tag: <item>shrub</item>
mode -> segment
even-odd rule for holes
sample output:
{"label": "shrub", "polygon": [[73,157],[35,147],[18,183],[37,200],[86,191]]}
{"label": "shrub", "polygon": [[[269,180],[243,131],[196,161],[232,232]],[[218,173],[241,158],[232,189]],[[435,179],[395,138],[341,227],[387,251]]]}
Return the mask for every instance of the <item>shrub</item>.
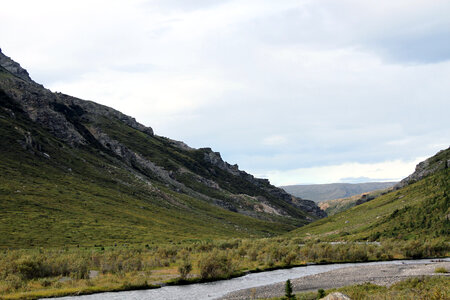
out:
{"label": "shrub", "polygon": [[17,290],[23,286],[24,284],[23,279],[18,276],[14,274],[10,274],[6,277],[5,281],[7,286],[7,291],[13,291]]}
{"label": "shrub", "polygon": [[437,273],[448,273],[448,270],[446,268],[442,267],[437,267],[439,268],[435,268],[434,272]]}
{"label": "shrub", "polygon": [[188,275],[192,270],[192,265],[190,261],[184,260],[180,266],[179,266],[178,270],[182,279],[186,279]]}
{"label": "shrub", "polygon": [[317,299],[321,299],[321,298],[325,297],[326,293],[325,294],[324,288],[323,290],[322,288],[318,290],[317,295]]}
{"label": "shrub", "polygon": [[16,271],[16,273],[24,279],[27,280],[35,278],[43,277],[44,276],[43,267],[41,262],[35,259],[29,257],[25,257],[25,258],[18,261],[17,262],[15,267]]}
{"label": "shrub", "polygon": [[292,252],[290,252],[290,253],[286,255],[283,259],[284,264],[286,265],[290,265],[295,261],[297,257],[296,253]]}
{"label": "shrub", "polygon": [[200,271],[200,275],[202,279],[224,278],[229,276],[233,273],[234,269],[232,262],[228,258],[228,257],[223,254],[219,254],[216,252],[212,252],[212,253],[204,257],[200,260],[198,264]]}

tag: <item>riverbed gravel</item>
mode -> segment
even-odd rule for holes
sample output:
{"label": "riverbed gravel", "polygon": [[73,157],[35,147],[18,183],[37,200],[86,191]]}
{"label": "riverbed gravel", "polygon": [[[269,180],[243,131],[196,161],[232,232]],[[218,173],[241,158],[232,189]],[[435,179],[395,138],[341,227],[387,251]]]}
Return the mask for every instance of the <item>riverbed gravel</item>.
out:
{"label": "riverbed gravel", "polygon": [[[450,270],[450,262],[433,262],[425,264],[392,264],[364,266],[355,266],[338,269],[314,275],[291,279],[294,293],[309,291],[315,291],[321,288],[327,289],[369,282],[375,284],[389,286],[397,282],[410,277],[427,276],[449,276],[450,274],[435,274],[434,270],[441,267]],[[279,297],[284,295],[285,282],[246,289],[230,293],[219,299],[233,300],[262,298]]]}

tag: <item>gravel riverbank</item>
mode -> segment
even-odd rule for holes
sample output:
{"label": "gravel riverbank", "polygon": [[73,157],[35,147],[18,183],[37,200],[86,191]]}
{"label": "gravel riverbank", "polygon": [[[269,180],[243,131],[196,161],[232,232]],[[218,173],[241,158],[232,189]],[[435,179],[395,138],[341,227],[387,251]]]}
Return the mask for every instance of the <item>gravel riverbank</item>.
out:
{"label": "gravel riverbank", "polygon": [[[405,279],[409,277],[414,277],[428,275],[432,275],[449,276],[450,274],[438,274],[434,273],[435,268],[443,267],[450,271],[450,262],[431,262],[433,263],[401,264],[393,264],[366,266],[352,266],[314,275],[291,279],[294,293],[317,290],[321,288],[325,289],[334,288],[361,283],[370,282],[375,284],[388,286],[394,283]],[[274,284],[236,291],[226,295],[219,299],[230,300],[279,297],[284,295],[285,282]]]}

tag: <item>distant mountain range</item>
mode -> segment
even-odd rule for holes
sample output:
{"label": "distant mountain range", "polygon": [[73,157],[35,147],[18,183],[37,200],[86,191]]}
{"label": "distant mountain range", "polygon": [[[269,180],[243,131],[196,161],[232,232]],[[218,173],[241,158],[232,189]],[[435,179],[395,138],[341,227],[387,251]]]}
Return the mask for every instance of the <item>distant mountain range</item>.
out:
{"label": "distant mountain range", "polygon": [[[349,241],[373,241],[385,238],[393,238],[397,240],[419,239],[428,240],[435,238],[444,238],[441,247],[446,249],[450,233],[450,149],[449,147],[417,165],[414,173],[404,179],[393,187],[390,191],[379,193],[370,193],[371,199],[366,199],[359,205],[351,207],[346,210],[295,230],[287,235],[311,239]],[[417,243],[417,249],[421,244]]]}
{"label": "distant mountain range", "polygon": [[393,189],[392,187],[385,189],[381,189],[352,196],[351,197],[335,199],[322,201],[317,204],[323,210],[330,216],[346,210],[350,208],[372,200],[379,196],[387,193]]}
{"label": "distant mountain range", "polygon": [[54,93],[32,80],[26,70],[0,51],[0,247],[22,247],[41,246],[111,244],[118,242],[149,243],[156,241],[168,241],[205,238],[268,236],[285,232],[313,221],[327,215],[313,202],[295,197],[272,185],[265,179],[259,179],[222,160],[220,153],[208,148],[194,149],[182,142],[156,135],[151,128],[138,123],[135,119],[109,107],[60,93]]}
{"label": "distant mountain range", "polygon": [[315,184],[311,185],[297,185],[281,186],[280,188],[293,195],[300,198],[312,200],[316,202],[345,198],[377,190],[384,189],[394,186],[397,182],[369,182],[365,183],[356,183],[354,184],[348,183]]}

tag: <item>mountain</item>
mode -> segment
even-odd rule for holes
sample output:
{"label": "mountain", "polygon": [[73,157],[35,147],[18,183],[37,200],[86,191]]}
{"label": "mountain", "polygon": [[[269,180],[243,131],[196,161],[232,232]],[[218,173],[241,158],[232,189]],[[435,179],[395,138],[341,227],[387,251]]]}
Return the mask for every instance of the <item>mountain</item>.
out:
{"label": "mountain", "polygon": [[317,204],[323,210],[330,216],[346,210],[357,205],[359,205],[372,200],[379,196],[387,193],[393,189],[392,187],[386,189],[373,191],[360,194],[345,198],[341,198],[337,199],[322,201]]}
{"label": "mountain", "polygon": [[379,196],[372,200],[332,216],[325,218],[293,231],[290,235],[309,239],[316,238],[323,240],[377,240],[381,238],[388,238],[407,239],[418,238],[427,239],[437,237],[444,237],[448,239],[450,231],[450,148],[441,151],[432,157],[417,165],[415,172],[396,185],[391,192]]}
{"label": "mountain", "polygon": [[387,188],[394,186],[397,182],[368,182],[366,183],[354,183],[356,184],[344,183],[318,184],[310,185],[297,185],[281,186],[281,188],[292,195],[306,199],[310,199],[316,202],[335,199],[346,198],[364,193]]}
{"label": "mountain", "polygon": [[82,244],[143,243],[217,237],[265,236],[282,233],[325,216],[314,202],[292,196],[263,179],[259,179],[222,160],[220,154],[208,148],[194,149],[181,142],[156,135],[151,128],[138,123],[135,119],[109,107],[60,93],[54,93],[33,81],[26,70],[0,51],[0,131],[2,138],[0,146],[0,247],[19,247]]}
{"label": "mountain", "polygon": [[414,173],[393,186],[388,188],[367,192],[349,197],[323,201],[318,203],[319,207],[326,212],[330,216],[338,213],[360,204],[367,202],[387,193],[393,189],[397,190],[408,185],[418,181],[424,178],[430,174],[436,173],[439,170],[447,168],[450,163],[446,158],[447,152],[443,150],[434,156],[417,165]]}
{"label": "mountain", "polygon": [[439,172],[437,171],[448,169],[450,166],[450,156],[449,154],[450,148],[448,149],[439,151],[436,155],[427,159],[416,166],[414,173],[402,180],[394,186],[394,189],[400,189],[421,180],[426,177],[430,175]]}

